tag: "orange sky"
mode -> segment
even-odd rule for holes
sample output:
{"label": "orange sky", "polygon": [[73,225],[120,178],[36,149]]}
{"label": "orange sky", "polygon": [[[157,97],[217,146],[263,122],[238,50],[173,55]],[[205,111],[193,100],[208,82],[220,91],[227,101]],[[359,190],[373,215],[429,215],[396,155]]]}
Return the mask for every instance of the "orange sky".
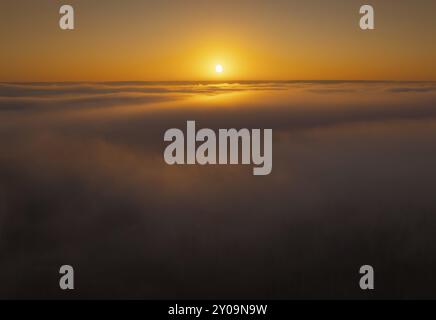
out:
{"label": "orange sky", "polygon": [[[58,26],[58,11],[63,1],[41,0],[2,0],[0,4],[0,37],[2,45],[0,53],[0,81],[112,81],[133,80],[156,81],[176,80],[339,79],[436,80],[436,18],[436,0],[385,0],[369,1],[376,9],[376,31],[361,31],[358,26],[360,5],[367,3],[358,0],[336,1],[312,0],[285,1],[227,0],[216,1],[194,0],[175,1],[163,0],[150,1],[140,0],[69,0],[76,10],[76,31],[61,31]],[[224,72],[218,76],[214,70],[217,63],[223,64]]]}

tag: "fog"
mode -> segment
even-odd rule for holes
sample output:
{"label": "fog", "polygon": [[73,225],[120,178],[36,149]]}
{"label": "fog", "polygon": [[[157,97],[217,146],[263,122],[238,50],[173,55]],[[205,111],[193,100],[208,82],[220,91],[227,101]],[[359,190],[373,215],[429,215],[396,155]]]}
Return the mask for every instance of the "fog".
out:
{"label": "fog", "polygon": [[[436,222],[436,144],[436,83],[316,81],[292,81],[288,82],[194,83],[0,83],[0,298],[290,298],[435,298],[436,245],[434,241]],[[250,128],[273,129],[273,170],[270,176],[253,176],[251,165],[205,166],[167,166],[163,158],[164,132],[170,128],[185,128],[187,120],[195,120],[198,128]],[[370,294],[359,289],[359,267],[365,264],[373,265],[376,273],[376,291]],[[75,268],[76,290],[66,293],[59,289],[59,266],[69,264]]]}

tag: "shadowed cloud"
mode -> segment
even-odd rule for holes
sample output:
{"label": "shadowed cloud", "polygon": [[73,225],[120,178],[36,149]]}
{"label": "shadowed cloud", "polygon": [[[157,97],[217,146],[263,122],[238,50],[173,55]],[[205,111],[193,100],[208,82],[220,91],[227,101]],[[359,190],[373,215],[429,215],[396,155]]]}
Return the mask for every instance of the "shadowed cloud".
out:
{"label": "shadowed cloud", "polygon": [[[2,84],[0,91],[0,256],[0,298],[31,298],[66,297],[58,288],[58,267],[63,264],[74,265],[77,276],[78,289],[71,298],[308,298],[363,297],[357,285],[358,269],[362,264],[372,264],[382,282],[374,297],[434,297],[435,282],[433,272],[436,266],[434,236],[436,204],[434,199],[436,150],[436,92],[427,90],[429,83],[351,82],[291,82],[191,83]],[[196,120],[198,127],[221,128],[273,128],[273,174],[261,178],[252,176],[250,166],[167,166],[163,160],[163,132],[174,127],[184,129],[187,120]],[[407,87],[416,89],[397,94],[396,88]]]}

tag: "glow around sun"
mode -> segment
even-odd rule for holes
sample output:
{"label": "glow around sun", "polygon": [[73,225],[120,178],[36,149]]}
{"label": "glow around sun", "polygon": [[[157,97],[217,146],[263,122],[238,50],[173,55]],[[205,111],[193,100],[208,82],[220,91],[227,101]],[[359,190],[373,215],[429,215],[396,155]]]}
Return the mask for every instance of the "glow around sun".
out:
{"label": "glow around sun", "polygon": [[217,64],[215,67],[216,74],[217,73],[219,74],[222,73],[224,70],[221,64]]}

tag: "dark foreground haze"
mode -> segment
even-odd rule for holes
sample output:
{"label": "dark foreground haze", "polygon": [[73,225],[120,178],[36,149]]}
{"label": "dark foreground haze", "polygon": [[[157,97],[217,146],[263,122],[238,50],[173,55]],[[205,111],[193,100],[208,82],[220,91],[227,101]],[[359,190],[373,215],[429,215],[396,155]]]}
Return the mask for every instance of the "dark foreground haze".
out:
{"label": "dark foreground haze", "polygon": [[[202,83],[0,83],[0,298],[377,298],[436,298],[436,84],[395,82],[297,82],[248,82],[228,84]],[[187,120],[195,120],[198,128],[273,128],[273,170],[270,176],[252,176],[252,166],[167,166],[163,160],[164,132],[170,128],[185,129]],[[75,269],[75,291],[63,292],[59,289],[59,266],[70,263]],[[375,268],[375,292],[362,292],[359,287],[359,268],[366,263]]]}

